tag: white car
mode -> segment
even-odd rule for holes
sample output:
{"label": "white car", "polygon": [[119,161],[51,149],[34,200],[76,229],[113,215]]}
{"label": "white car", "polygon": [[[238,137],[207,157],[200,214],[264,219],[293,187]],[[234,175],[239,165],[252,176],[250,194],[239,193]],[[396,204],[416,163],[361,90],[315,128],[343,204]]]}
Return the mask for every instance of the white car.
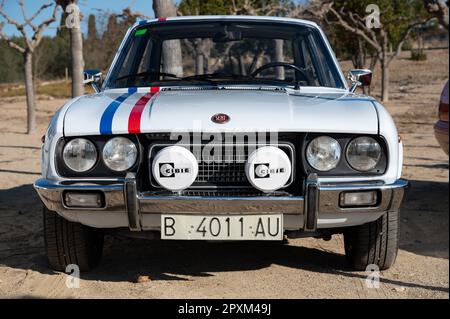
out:
{"label": "white car", "polygon": [[44,204],[44,232],[49,263],[55,270],[64,270],[68,264],[77,264],[83,272],[94,267],[101,258],[104,230],[149,237],[157,236],[164,240],[281,240],[285,238],[312,237],[330,239],[333,234],[344,233],[346,258],[354,268],[362,270],[373,264],[384,270],[394,264],[399,244],[399,210],[408,181],[401,179],[402,161],[402,144],[391,116],[374,98],[355,93],[357,87],[371,84],[370,70],[351,70],[349,87],[324,33],[315,23],[303,20],[270,17],[220,16],[200,16],[149,20],[137,23],[129,29],[104,80],[100,71],[85,71],[85,81],[94,87],[98,93],[71,99],[55,114],[47,130],[42,151],[42,177],[33,184]]}

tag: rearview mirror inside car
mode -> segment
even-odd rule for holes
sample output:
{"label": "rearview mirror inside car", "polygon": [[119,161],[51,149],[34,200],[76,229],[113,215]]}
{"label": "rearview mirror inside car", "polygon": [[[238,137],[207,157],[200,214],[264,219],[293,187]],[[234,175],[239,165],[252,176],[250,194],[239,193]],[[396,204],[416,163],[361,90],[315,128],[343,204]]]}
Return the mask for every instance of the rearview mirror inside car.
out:
{"label": "rearview mirror inside car", "polygon": [[241,31],[229,31],[225,26],[224,30],[218,32],[214,35],[213,40],[216,43],[228,42],[241,40],[242,39],[242,35]]}

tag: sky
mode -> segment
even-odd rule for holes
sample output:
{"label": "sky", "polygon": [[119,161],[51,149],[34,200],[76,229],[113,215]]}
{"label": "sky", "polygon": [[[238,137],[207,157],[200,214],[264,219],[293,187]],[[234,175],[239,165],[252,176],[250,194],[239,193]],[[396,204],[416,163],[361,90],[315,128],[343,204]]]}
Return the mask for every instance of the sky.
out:
{"label": "sky", "polygon": [[[78,3],[81,11],[86,18],[81,22],[81,28],[85,34],[87,30],[87,16],[90,14],[98,14],[100,9],[112,13],[120,13],[124,7],[131,7],[133,11],[137,11],[149,17],[154,17],[152,6],[152,0],[79,0]],[[17,0],[4,0],[5,2],[4,11],[9,15],[20,23],[23,23],[22,13]],[[53,0],[24,0],[26,13],[28,17],[32,16],[43,4],[53,3]],[[56,27],[59,23],[59,19],[62,9],[60,9],[58,16],[58,21],[50,25],[43,34],[52,37],[56,34]],[[42,12],[39,17],[35,19],[36,25],[37,24],[50,16],[53,8],[49,8]],[[14,26],[5,24],[3,30],[9,36],[19,34]],[[0,17],[0,22],[4,21],[2,17]],[[26,30],[31,34],[31,29]]]}
{"label": "sky", "polygon": [[[152,0],[78,0],[78,4],[82,13],[85,17],[81,22],[81,27],[84,34],[87,34],[87,17],[91,14],[98,15],[100,11],[105,11],[109,13],[118,13],[122,12],[122,9],[128,7],[132,8],[132,11],[139,12],[151,18],[155,16],[152,7]],[[0,1],[4,1],[4,11],[12,18],[21,23],[23,22],[23,18],[21,10],[17,0],[1,0]],[[44,4],[53,3],[53,0],[24,0],[26,13],[29,18]],[[46,29],[43,34],[47,36],[54,36],[56,33],[56,28],[59,23],[62,10],[60,8],[57,20]],[[50,16],[54,7],[45,10],[34,20],[35,24],[38,24]],[[8,36],[20,35],[15,26],[9,25],[5,23],[3,30]],[[27,28],[26,30],[28,34],[32,34],[31,28]],[[0,23],[4,21],[3,17],[0,16]],[[307,0],[298,0],[294,2],[304,2]],[[174,3],[177,3],[181,0],[175,0]],[[100,29],[98,25],[96,29]]]}

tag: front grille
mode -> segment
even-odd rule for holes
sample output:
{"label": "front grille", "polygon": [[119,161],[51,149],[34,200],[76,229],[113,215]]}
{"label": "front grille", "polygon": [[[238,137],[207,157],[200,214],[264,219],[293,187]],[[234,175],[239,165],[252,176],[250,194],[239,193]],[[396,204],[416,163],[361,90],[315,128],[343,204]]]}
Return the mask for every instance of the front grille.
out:
{"label": "front grille", "polygon": [[[197,146],[177,144],[177,145],[185,147],[191,151],[197,159],[199,168],[197,177],[191,188],[212,188],[216,187],[223,188],[252,188],[245,174],[245,164],[250,152],[255,149],[265,145],[250,145],[246,144],[238,145],[225,145],[219,146],[211,144]],[[289,157],[293,165],[295,156],[293,146],[288,143],[279,143],[277,146],[285,152]],[[163,148],[173,144],[166,143],[162,144],[155,144],[150,147],[150,158],[152,158],[157,152]],[[154,188],[161,188],[152,178],[151,183]],[[286,186],[290,184],[293,179],[292,175]]]}
{"label": "front grille", "polygon": [[229,154],[203,154],[203,156],[199,156],[199,154],[194,154],[198,160],[199,170],[195,184],[209,184],[218,185],[227,183],[228,184],[237,184],[241,185],[248,184],[247,178],[245,172],[245,164],[248,157],[247,151],[235,155],[235,150]]}
{"label": "front grille", "polygon": [[151,196],[180,196],[203,197],[266,197],[288,197],[292,196],[289,192],[279,191],[269,193],[265,193],[250,189],[245,191],[241,190],[229,190],[225,189],[223,190],[187,190],[179,192],[174,194],[173,192],[163,190],[159,191],[144,193],[144,195]]}

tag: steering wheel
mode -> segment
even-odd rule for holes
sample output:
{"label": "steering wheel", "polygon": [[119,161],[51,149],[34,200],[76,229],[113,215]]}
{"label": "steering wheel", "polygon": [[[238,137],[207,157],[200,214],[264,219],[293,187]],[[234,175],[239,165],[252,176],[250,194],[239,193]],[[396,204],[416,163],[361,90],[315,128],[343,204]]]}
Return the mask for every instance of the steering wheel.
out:
{"label": "steering wheel", "polygon": [[308,79],[308,77],[304,71],[297,66],[293,64],[282,62],[272,62],[264,65],[252,72],[250,76],[253,77],[254,77],[258,74],[267,69],[277,67],[284,67],[293,69],[300,73],[306,79]]}

